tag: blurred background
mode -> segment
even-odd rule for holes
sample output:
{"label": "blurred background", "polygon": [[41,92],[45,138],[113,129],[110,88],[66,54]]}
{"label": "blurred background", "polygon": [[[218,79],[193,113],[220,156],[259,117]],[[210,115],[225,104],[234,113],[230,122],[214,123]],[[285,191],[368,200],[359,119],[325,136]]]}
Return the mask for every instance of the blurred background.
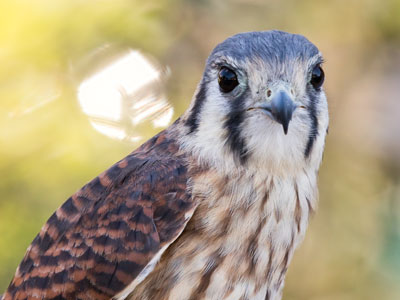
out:
{"label": "blurred background", "polygon": [[[66,199],[88,181],[120,159],[181,114],[187,107],[201,75],[206,57],[215,45],[234,33],[246,31],[277,29],[305,35],[320,48],[325,57],[326,89],[330,106],[331,122],[323,164],[320,173],[320,206],[310,225],[305,241],[296,254],[288,274],[283,298],[287,300],[380,299],[400,299],[400,0],[336,0],[332,1],[214,0],[160,0],[156,1],[122,0],[36,0],[2,0],[0,4],[0,239],[0,293],[6,289],[26,249],[52,212]],[[132,88],[125,79],[136,77],[142,83]],[[91,101],[93,95],[104,100],[103,104]],[[136,99],[144,100],[132,108],[128,103],[135,103]],[[155,81],[159,89],[151,88]]]}

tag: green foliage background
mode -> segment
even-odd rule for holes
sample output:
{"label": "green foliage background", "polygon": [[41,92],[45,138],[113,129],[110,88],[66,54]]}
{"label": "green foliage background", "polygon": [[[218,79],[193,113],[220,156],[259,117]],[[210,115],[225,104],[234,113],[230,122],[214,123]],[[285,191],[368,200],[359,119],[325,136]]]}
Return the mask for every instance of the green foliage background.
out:
{"label": "green foliage background", "polygon": [[[175,109],[176,117],[186,109],[200,77],[205,59],[212,48],[229,35],[243,31],[277,29],[303,34],[319,46],[325,56],[326,86],[331,112],[331,123],[324,160],[320,175],[320,209],[312,221],[305,241],[296,254],[287,278],[284,299],[309,300],[400,299],[400,115],[400,2],[395,0],[274,1],[268,0],[195,1],[171,0],[152,1],[124,0],[36,0],[2,0],[0,4],[0,228],[0,291],[5,290],[27,247],[50,215],[60,204],[85,183],[138,146],[110,139],[95,131],[81,111],[76,98],[77,85],[85,75],[85,57],[95,49],[107,44],[117,48],[136,48],[150,54],[171,68],[172,76],[168,83],[168,96]],[[140,134],[148,138],[157,132],[150,128]]]}

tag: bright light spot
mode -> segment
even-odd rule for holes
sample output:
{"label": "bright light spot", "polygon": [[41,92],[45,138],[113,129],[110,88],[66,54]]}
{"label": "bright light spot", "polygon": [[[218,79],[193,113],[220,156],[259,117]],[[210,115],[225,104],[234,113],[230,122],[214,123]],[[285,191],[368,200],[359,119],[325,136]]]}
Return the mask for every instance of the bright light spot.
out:
{"label": "bright light spot", "polygon": [[113,87],[101,86],[101,81],[89,80],[81,85],[78,96],[83,112],[88,115],[94,117],[104,118],[116,121],[120,120],[121,110],[121,93],[117,90],[113,90]]}
{"label": "bright light spot", "polygon": [[129,52],[104,68],[100,71],[84,81],[80,86],[78,90],[78,99],[84,113],[88,115],[91,119],[91,123],[95,129],[108,136],[119,139],[134,141],[141,138],[137,136],[130,136],[125,132],[132,132],[132,128],[137,125],[144,122],[150,121],[149,125],[156,127],[164,127],[168,125],[173,115],[173,109],[169,104],[163,94],[162,83],[166,72],[163,72],[138,51],[129,51]]}
{"label": "bright light spot", "polygon": [[132,121],[134,125],[141,123],[143,120],[148,119],[154,119],[156,115],[159,115],[167,106],[168,108],[168,103],[160,101],[154,101],[154,97],[149,97],[148,99],[149,105],[147,105],[143,108],[139,108],[135,110],[136,115],[132,117]]}
{"label": "bright light spot", "polygon": [[168,107],[157,119],[153,120],[153,123],[154,127],[167,127],[170,122],[173,116],[173,113],[174,111],[172,107]]}
{"label": "bright light spot", "polygon": [[91,121],[91,125],[97,130],[101,132],[107,136],[116,138],[121,140],[126,138],[126,133],[121,129],[117,127],[112,126],[108,124],[102,124]]}

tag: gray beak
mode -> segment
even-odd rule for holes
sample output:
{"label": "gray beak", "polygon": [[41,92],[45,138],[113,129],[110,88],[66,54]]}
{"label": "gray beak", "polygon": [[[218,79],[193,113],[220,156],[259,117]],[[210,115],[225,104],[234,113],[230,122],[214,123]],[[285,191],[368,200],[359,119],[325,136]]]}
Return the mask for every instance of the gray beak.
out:
{"label": "gray beak", "polygon": [[268,115],[272,116],[274,120],[282,125],[285,135],[287,134],[288,130],[289,123],[292,119],[292,115],[297,106],[295,104],[290,96],[283,90],[279,90],[274,96],[273,94],[272,100],[268,103],[262,106],[262,109],[264,109]]}

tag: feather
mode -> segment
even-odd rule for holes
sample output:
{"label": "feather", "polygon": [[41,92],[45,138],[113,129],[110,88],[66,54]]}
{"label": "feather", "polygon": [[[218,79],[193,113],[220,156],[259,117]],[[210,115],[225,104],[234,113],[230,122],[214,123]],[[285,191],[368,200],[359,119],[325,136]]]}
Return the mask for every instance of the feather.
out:
{"label": "feather", "polygon": [[[141,274],[141,281],[148,274],[169,244],[179,236],[188,221],[187,214],[194,210],[195,205],[187,188],[189,173],[186,157],[180,153],[177,144],[165,130],[157,135],[128,156],[94,179],[66,201],[50,218],[29,247],[3,299],[31,299],[32,297],[42,299],[110,299],[125,289]],[[153,266],[145,267],[152,261]]]}

